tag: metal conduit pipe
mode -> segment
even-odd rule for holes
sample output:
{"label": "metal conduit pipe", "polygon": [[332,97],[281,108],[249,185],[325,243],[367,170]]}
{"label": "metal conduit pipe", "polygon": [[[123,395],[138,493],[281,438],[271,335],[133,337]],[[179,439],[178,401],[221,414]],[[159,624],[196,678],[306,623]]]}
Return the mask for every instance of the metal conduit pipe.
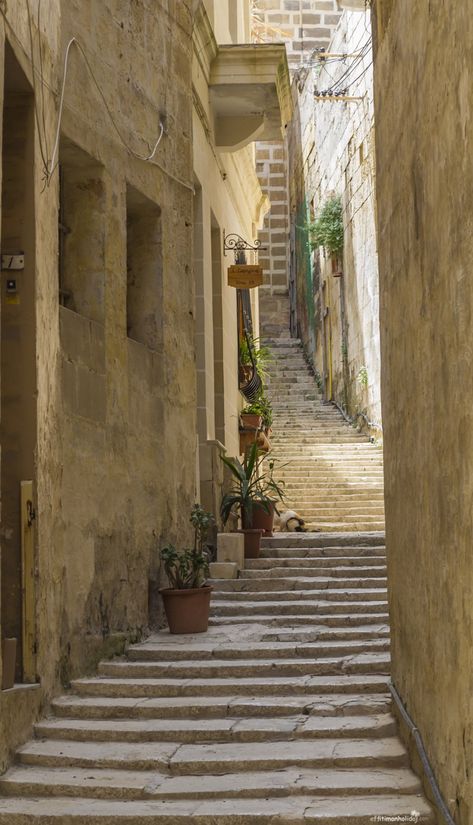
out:
{"label": "metal conduit pipe", "polygon": [[438,809],[443,818],[446,825],[456,825],[456,824],[449,811],[441,793],[431,766],[419,731],[407,711],[397,690],[391,680],[388,687],[401,715],[414,739],[426,776],[428,780]]}

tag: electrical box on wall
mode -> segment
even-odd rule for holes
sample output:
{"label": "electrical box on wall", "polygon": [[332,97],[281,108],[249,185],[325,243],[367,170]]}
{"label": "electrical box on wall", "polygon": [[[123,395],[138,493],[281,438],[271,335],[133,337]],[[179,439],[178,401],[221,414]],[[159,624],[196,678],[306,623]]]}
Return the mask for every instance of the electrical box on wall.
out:
{"label": "electrical box on wall", "polygon": [[1,256],[1,267],[2,271],[15,270],[23,270],[25,263],[25,258],[24,253],[19,253],[14,254],[2,253]]}

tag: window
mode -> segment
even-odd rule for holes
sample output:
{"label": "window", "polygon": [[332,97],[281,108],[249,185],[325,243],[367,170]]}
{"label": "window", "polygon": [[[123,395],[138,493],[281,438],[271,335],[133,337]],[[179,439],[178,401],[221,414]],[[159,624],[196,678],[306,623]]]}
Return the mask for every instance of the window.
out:
{"label": "window", "polygon": [[103,169],[100,163],[70,141],[62,140],[60,154],[60,198],[58,228],[59,236],[59,301],[65,307],[95,321],[104,321],[106,215],[104,206],[105,200],[103,178]]}
{"label": "window", "polygon": [[161,212],[159,206],[132,187],[127,186],[127,218],[126,222],[127,246],[127,336],[132,339],[141,343],[154,350],[160,347],[162,340],[162,278],[163,274]]}

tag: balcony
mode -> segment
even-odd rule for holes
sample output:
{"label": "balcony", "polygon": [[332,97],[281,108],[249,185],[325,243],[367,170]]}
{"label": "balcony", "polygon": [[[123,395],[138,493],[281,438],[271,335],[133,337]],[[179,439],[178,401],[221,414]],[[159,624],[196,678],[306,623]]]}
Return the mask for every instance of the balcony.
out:
{"label": "balcony", "polygon": [[277,141],[283,139],[286,127],[292,116],[292,102],[288,67],[285,46],[281,44],[220,45],[210,67],[209,92],[214,125],[216,147],[222,151],[233,152],[254,141]]}

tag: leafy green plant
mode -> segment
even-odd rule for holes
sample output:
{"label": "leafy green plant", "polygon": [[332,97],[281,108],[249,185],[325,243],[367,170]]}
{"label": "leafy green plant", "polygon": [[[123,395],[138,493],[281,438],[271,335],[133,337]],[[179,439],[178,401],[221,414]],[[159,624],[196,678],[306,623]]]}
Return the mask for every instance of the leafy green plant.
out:
{"label": "leafy green plant", "polygon": [[171,589],[188,589],[202,587],[209,574],[209,553],[206,546],[206,542],[210,529],[215,523],[215,517],[210,513],[205,511],[199,504],[195,504],[191,512],[190,521],[194,528],[194,545],[192,549],[185,549],[179,552],[172,544],[161,549],[160,555]]}
{"label": "leafy green plant", "polygon": [[366,366],[362,366],[359,371],[356,379],[359,385],[365,390],[368,386],[369,381],[368,376],[368,372]]}
{"label": "leafy green plant", "polygon": [[330,254],[339,255],[343,248],[344,237],[343,220],[343,211],[340,197],[333,196],[326,201],[314,223],[309,226],[312,248],[323,246]]}
{"label": "leafy green plant", "polygon": [[255,363],[256,370],[262,380],[266,380],[269,374],[268,370],[271,363],[274,359],[272,354],[269,348],[259,343],[260,339],[249,336],[248,341],[245,336],[240,343],[240,364],[243,366],[248,366],[252,364],[250,349],[253,355],[253,359]]}
{"label": "leafy green plant", "polygon": [[240,512],[243,525],[247,527],[251,526],[254,504],[260,506],[269,514],[270,506],[274,500],[283,500],[284,496],[283,483],[274,479],[275,460],[269,462],[269,471],[263,471],[263,457],[256,441],[245,454],[243,463],[237,458],[220,457],[232,474],[234,483],[230,491],[223,496],[220,509],[221,518],[225,524],[233,511]]}

